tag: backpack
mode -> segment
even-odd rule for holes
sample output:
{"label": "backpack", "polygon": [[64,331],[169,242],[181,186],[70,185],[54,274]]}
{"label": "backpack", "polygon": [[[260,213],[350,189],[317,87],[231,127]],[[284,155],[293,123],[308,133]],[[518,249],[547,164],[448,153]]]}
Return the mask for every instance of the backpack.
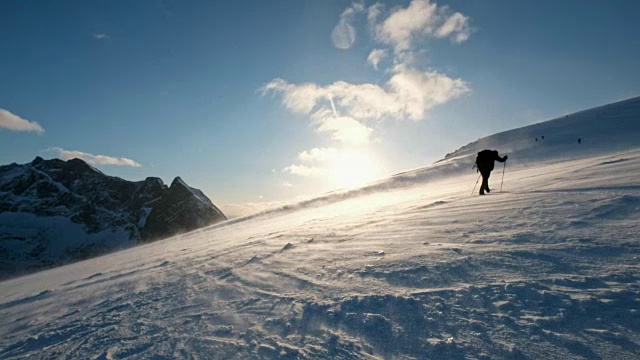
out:
{"label": "backpack", "polygon": [[482,160],[486,160],[487,156],[489,156],[489,153],[491,153],[494,151],[486,149],[488,150],[483,150],[477,153],[477,155],[473,168],[477,168],[477,173],[479,170],[479,164]]}

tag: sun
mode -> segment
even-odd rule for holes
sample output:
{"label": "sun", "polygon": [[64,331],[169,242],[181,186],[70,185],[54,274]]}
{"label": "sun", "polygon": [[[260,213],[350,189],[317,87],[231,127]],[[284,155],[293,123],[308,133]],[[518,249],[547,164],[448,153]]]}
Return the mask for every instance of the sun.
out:
{"label": "sun", "polygon": [[332,162],[329,168],[329,176],[332,186],[338,188],[352,188],[359,187],[378,179],[382,174],[382,170],[380,164],[372,154],[364,150],[344,150],[339,153]]}

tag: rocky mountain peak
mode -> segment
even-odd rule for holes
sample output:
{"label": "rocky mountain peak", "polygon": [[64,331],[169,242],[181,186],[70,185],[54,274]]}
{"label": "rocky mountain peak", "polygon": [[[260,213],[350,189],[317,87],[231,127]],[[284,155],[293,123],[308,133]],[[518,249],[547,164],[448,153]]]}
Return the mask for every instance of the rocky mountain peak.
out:
{"label": "rocky mountain peak", "polygon": [[[169,188],[159,177],[149,177],[142,181],[134,182],[106,175],[81,159],[73,159],[66,161],[55,159],[46,160],[38,156],[31,163],[0,166],[0,214],[14,223],[0,228],[0,239],[10,239],[0,243],[0,279],[12,272],[63,263],[104,253],[124,244],[133,244],[157,240],[225,220],[224,214],[199,190],[188,186],[180,177],[176,177]],[[53,253],[58,254],[54,260],[50,258]]]}
{"label": "rocky mountain peak", "polygon": [[170,188],[184,188],[185,190],[189,190],[189,186],[178,176],[179,177],[175,177],[170,186]]}
{"label": "rocky mountain peak", "polygon": [[77,173],[86,174],[103,174],[95,168],[84,161],[78,158],[74,158],[66,161],[66,171],[72,171]]}
{"label": "rocky mountain peak", "polygon": [[38,156],[36,156],[36,158],[30,163],[33,165],[37,165],[45,161],[44,160],[42,157]]}

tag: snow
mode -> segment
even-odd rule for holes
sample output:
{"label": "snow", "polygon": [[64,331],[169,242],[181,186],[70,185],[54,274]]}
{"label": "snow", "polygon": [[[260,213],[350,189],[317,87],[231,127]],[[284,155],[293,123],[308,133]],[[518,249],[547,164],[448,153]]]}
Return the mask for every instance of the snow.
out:
{"label": "snow", "polygon": [[[481,359],[496,358],[587,358],[636,359],[640,353],[640,157],[640,98],[488,137],[466,146],[431,166],[406,172],[357,190],[335,192],[318,198],[201,229],[191,233],[0,283],[0,358],[340,358],[344,359],[413,358]],[[502,168],[499,163],[490,180],[493,191],[487,196],[469,195],[478,175],[470,169],[477,149],[494,148],[509,155],[502,192],[498,191]],[[532,140],[545,134],[544,142]]]}
{"label": "snow", "polygon": [[144,227],[149,216],[153,208],[151,207],[144,207],[141,209],[141,213],[140,218],[137,224],[138,228],[142,228]]}
{"label": "snow", "polygon": [[72,222],[67,216],[40,216],[23,212],[1,212],[0,217],[0,250],[3,254],[0,258],[0,268],[19,272],[37,268],[48,267],[61,262],[67,262],[75,258],[85,258],[103,249],[119,249],[132,246],[135,244],[126,230],[121,226],[108,228],[99,232],[89,234],[83,225]]}

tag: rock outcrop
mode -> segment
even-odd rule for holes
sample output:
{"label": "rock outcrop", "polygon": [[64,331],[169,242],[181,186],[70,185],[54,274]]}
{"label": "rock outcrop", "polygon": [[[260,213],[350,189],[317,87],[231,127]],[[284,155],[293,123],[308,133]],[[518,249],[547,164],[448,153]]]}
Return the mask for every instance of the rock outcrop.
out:
{"label": "rock outcrop", "polygon": [[0,278],[82,259],[139,243],[157,240],[225,220],[224,214],[199,190],[190,187],[177,176],[168,188],[159,177],[150,177],[142,181],[134,182],[106,175],[80,159],[65,161],[57,159],[47,160],[37,157],[31,163],[0,166]]}

